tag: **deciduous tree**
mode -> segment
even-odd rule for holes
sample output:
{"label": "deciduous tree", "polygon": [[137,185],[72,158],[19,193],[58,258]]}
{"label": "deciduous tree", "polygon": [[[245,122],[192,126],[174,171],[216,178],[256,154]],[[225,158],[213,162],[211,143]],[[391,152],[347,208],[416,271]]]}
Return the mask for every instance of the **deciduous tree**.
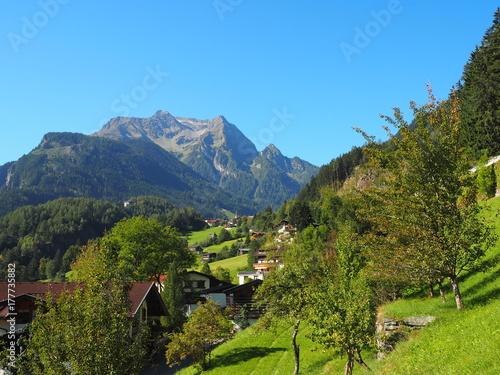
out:
{"label": "deciduous tree", "polygon": [[32,374],[38,375],[81,374],[97,375],[106,374],[139,374],[146,355],[145,340],[145,330],[134,338],[130,337],[130,319],[128,315],[130,307],[128,295],[130,286],[110,267],[106,259],[99,259],[103,254],[94,242],[86,250],[87,257],[91,253],[96,257],[93,271],[88,273],[86,281],[72,291],[66,291],[57,296],[49,295],[46,304],[37,312],[37,318],[32,324],[32,333],[28,345],[27,354],[28,365]]}
{"label": "deciduous tree", "polygon": [[362,359],[361,351],[372,346],[375,330],[376,307],[373,293],[364,274],[363,268],[365,263],[364,258],[358,245],[351,238],[353,234],[345,230],[339,233],[333,244],[334,248],[329,250],[321,263],[321,271],[316,279],[313,287],[309,288],[310,298],[310,304],[315,307],[310,310],[310,321],[314,328],[312,338],[329,348],[335,348],[348,357],[345,367],[345,375],[351,375],[355,360],[368,370],[368,367]]}
{"label": "deciduous tree", "polygon": [[364,191],[368,209],[362,212],[373,226],[373,255],[380,255],[373,264],[379,263],[379,273],[390,272],[399,269],[398,275],[408,275],[426,280],[448,278],[452,286],[458,310],[462,307],[462,299],[459,287],[458,277],[465,269],[477,266],[485,253],[485,249],[492,244],[493,238],[487,225],[481,220],[473,176],[469,172],[467,155],[460,142],[461,123],[457,98],[453,95],[446,101],[436,101],[429,87],[429,103],[420,107],[411,102],[415,120],[415,127],[410,126],[404,119],[400,110],[396,107],[394,117],[382,116],[399,132],[395,135],[387,128],[390,139],[396,147],[395,151],[387,152],[377,146],[370,137],[366,137],[371,143],[366,149],[374,169],[379,176],[372,187]]}
{"label": "deciduous tree", "polygon": [[117,249],[118,263],[119,268],[132,277],[132,281],[147,281],[151,276],[159,283],[160,276],[166,273],[171,262],[177,262],[179,266],[188,267],[192,265],[194,261],[194,255],[189,250],[185,241],[180,234],[175,228],[167,227],[162,226],[159,222],[153,219],[147,219],[142,216],[138,216],[129,219],[125,219],[116,224],[112,229],[104,238],[108,246]]}
{"label": "deciduous tree", "polygon": [[205,304],[199,303],[199,307],[192,313],[188,320],[183,326],[182,332],[176,333],[171,337],[171,342],[168,344],[166,352],[166,360],[168,365],[173,366],[189,356],[192,356],[196,364],[200,366],[202,370],[208,369],[211,364],[211,352],[213,347],[222,340],[227,339],[232,332],[233,327],[232,323],[223,313],[218,307],[218,305],[208,300]]}
{"label": "deciduous tree", "polygon": [[300,369],[300,348],[296,341],[301,322],[305,319],[309,307],[308,300],[309,290],[311,279],[315,265],[308,251],[304,250],[304,246],[298,244],[286,250],[285,263],[284,267],[273,270],[257,290],[255,297],[258,305],[265,308],[265,315],[259,319],[259,326],[266,328],[278,323],[285,323],[293,326],[291,342],[295,363],[294,374],[298,374]]}

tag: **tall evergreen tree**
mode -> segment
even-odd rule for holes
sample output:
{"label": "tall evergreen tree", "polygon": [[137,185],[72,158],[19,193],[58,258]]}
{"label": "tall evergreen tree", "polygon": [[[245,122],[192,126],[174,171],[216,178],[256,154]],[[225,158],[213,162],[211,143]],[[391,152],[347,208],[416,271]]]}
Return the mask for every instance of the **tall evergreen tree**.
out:
{"label": "tall evergreen tree", "polygon": [[475,157],[479,158],[483,150],[487,150],[490,155],[500,153],[500,7],[494,14],[493,25],[487,30],[480,45],[472,52],[469,60],[465,66],[462,78],[458,88],[460,100],[463,142],[470,147]]}
{"label": "tall evergreen tree", "polygon": [[168,312],[168,316],[162,319],[166,327],[171,331],[175,331],[180,329],[185,321],[185,309],[184,309],[186,301],[183,286],[183,281],[181,276],[179,273],[179,267],[175,262],[170,265],[166,279],[165,277],[163,288],[161,294],[166,306]]}

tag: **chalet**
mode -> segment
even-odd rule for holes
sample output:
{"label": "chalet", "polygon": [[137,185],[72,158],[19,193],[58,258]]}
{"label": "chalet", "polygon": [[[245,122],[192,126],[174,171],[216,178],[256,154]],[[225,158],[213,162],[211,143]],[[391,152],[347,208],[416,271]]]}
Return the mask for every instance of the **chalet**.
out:
{"label": "chalet", "polygon": [[220,225],[220,221],[216,219],[205,219],[205,222],[210,228],[219,226]]}
{"label": "chalet", "polygon": [[198,307],[196,303],[206,301],[206,297],[204,291],[221,286],[232,286],[232,284],[218,279],[210,275],[208,275],[195,271],[188,271],[183,275],[184,285],[184,291],[186,295],[186,314],[190,315],[192,311]]}
{"label": "chalet", "polygon": [[288,219],[284,219],[274,226],[274,228],[278,228],[277,231],[279,234],[286,233],[294,234],[296,232],[296,228],[292,225],[290,223]]}
{"label": "chalet", "polygon": [[256,259],[256,263],[253,264],[254,270],[261,271],[265,273],[270,271],[270,270],[279,266],[279,255],[276,254],[272,256],[265,250],[259,250],[251,255]]}
{"label": "chalet", "polygon": [[209,262],[214,259],[216,258],[217,254],[212,252],[204,252],[201,254],[202,256],[201,262]]}
{"label": "chalet", "polygon": [[254,295],[256,290],[262,282],[260,278],[240,285],[235,285],[229,284],[216,286],[200,292],[200,295],[206,300],[210,300],[218,304],[222,308],[230,309],[230,314],[228,315],[232,318],[240,317],[242,308],[247,309],[250,324],[254,324],[263,312],[263,307],[255,307]]}
{"label": "chalet", "polygon": [[215,287],[204,290],[200,292],[200,296],[206,300],[210,300],[213,302],[218,304],[220,308],[225,308],[226,306],[226,297],[225,290],[226,290],[231,288],[235,286],[232,284],[226,284],[222,285],[216,286]]}
{"label": "chalet", "polygon": [[262,315],[263,311],[262,307],[257,308],[255,305],[254,295],[258,287],[262,284],[263,280],[257,279],[244,284],[232,287],[224,290],[224,294],[226,295],[226,308],[231,308],[233,312],[233,316],[235,317],[239,315],[242,308],[247,309],[250,319],[254,321]]}
{"label": "chalet", "polygon": [[252,239],[256,239],[264,237],[266,234],[267,236],[267,232],[253,231],[251,234]]}
{"label": "chalet", "polygon": [[[72,282],[16,282],[14,290],[10,289],[10,296],[7,282],[0,282],[0,337],[8,332],[10,325],[8,321],[12,316],[16,316],[16,330],[20,329],[29,323],[36,319],[37,302],[45,302],[48,293],[52,293],[55,298],[64,291],[71,293],[77,288],[81,287],[82,283]],[[132,282],[129,297],[131,305],[128,315],[132,321],[131,330],[131,335],[137,332],[137,322],[146,322],[148,317],[159,316],[166,316],[167,312],[166,308],[160,295],[153,282]],[[14,311],[10,310],[13,305]]]}
{"label": "chalet", "polygon": [[250,251],[250,249],[246,248],[242,248],[238,250],[238,255],[247,255]]}
{"label": "chalet", "polygon": [[242,271],[238,272],[237,276],[239,281],[239,285],[241,285],[253,280],[259,279],[260,280],[264,280],[264,276],[265,274],[264,272],[259,270],[254,270],[256,271]]}
{"label": "chalet", "polygon": [[194,246],[191,246],[189,247],[190,251],[191,251],[197,254],[201,254],[203,251],[203,247],[202,247],[198,245]]}

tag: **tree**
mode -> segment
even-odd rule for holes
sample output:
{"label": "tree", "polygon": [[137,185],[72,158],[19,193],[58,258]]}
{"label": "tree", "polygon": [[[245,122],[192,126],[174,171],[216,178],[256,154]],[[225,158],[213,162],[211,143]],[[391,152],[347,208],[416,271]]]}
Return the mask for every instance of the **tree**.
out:
{"label": "tree", "polygon": [[308,302],[308,290],[314,269],[314,262],[310,262],[310,257],[304,254],[300,245],[295,246],[297,247],[287,249],[286,260],[284,268],[273,270],[257,290],[255,296],[258,306],[265,306],[265,315],[259,319],[259,323],[260,327],[267,328],[278,322],[285,322],[293,326],[291,344],[294,355],[295,365],[294,374],[298,374],[300,369],[300,348],[296,341],[300,326],[301,321],[305,319],[309,307]]}
{"label": "tree", "polygon": [[175,228],[168,227],[164,227],[157,221],[153,219],[147,219],[142,216],[138,216],[129,219],[125,219],[116,224],[108,234],[104,237],[104,241],[111,247],[116,249],[118,258],[119,266],[126,274],[131,275],[133,281],[147,281],[152,277],[159,283],[161,275],[166,273],[170,264],[176,261],[180,267],[190,267],[194,262],[195,257],[189,250],[185,241],[180,234]]}
{"label": "tree", "polygon": [[183,281],[180,275],[178,266],[174,261],[170,266],[166,277],[164,281],[164,285],[161,294],[168,312],[167,316],[163,318],[166,327],[171,331],[177,330],[181,328],[186,319],[185,314],[185,306],[186,300],[183,285]]}
{"label": "tree", "polygon": [[375,330],[376,306],[372,291],[364,274],[363,269],[365,262],[359,246],[351,239],[354,235],[349,231],[340,232],[334,242],[334,248],[327,252],[321,263],[321,270],[312,289],[310,287],[310,304],[315,307],[310,312],[310,321],[314,328],[312,338],[329,348],[336,348],[347,356],[347,361],[345,367],[345,375],[351,375],[355,360],[365,368],[369,369],[361,357],[361,350],[372,347]]}
{"label": "tree", "polygon": [[401,111],[396,107],[393,118],[382,116],[399,131],[395,136],[387,129],[391,141],[397,148],[393,151],[382,150],[369,136],[370,145],[365,149],[370,158],[374,174],[378,176],[372,187],[363,191],[367,208],[363,213],[372,226],[372,238],[377,238],[372,247],[372,255],[378,256],[374,262],[379,264],[378,271],[382,273],[399,269],[399,276],[403,273],[423,279],[437,279],[448,278],[452,286],[458,310],[462,307],[462,299],[457,278],[463,270],[477,266],[485,253],[485,249],[492,245],[494,238],[490,229],[480,218],[475,186],[465,150],[461,146],[461,125],[458,100],[454,94],[447,101],[437,102],[429,87],[429,102],[421,108],[411,102],[416,124],[412,128],[403,118]]}
{"label": "tree", "polygon": [[172,335],[171,342],[167,345],[166,356],[166,361],[169,366],[173,366],[189,356],[192,356],[196,364],[203,370],[209,369],[211,363],[211,351],[214,345],[229,337],[232,332],[233,326],[231,320],[228,319],[218,307],[218,305],[208,300],[205,304],[198,303],[199,307],[192,313],[188,320],[183,326],[183,331]]}
{"label": "tree", "polygon": [[290,210],[290,220],[292,224],[296,227],[298,231],[301,231],[311,224],[313,223],[312,214],[308,204],[304,202],[300,201],[295,201]]}
{"label": "tree", "polygon": [[463,142],[471,148],[474,156],[479,158],[483,150],[488,150],[489,155],[497,155],[500,151],[500,60],[499,56],[500,42],[500,8],[495,12],[492,26],[486,32],[481,43],[470,56],[469,60],[465,66],[459,88],[460,103],[462,124],[462,134]]}
{"label": "tree", "polygon": [[36,319],[32,324],[32,333],[28,343],[27,360],[31,373],[36,375],[75,374],[85,373],[90,375],[111,374],[139,374],[146,355],[146,335],[144,330],[132,339],[130,335],[130,319],[128,315],[130,308],[130,302],[128,298],[129,284],[124,282],[99,249],[95,243],[85,248],[85,253],[88,258],[92,253],[95,258],[93,272],[89,273],[86,281],[72,291],[65,291],[56,297],[49,294],[45,305],[38,310]]}
{"label": "tree", "polygon": [[202,265],[200,272],[207,275],[212,275],[211,269],[208,263],[209,262],[204,262]]}
{"label": "tree", "polygon": [[213,273],[213,276],[220,280],[225,281],[229,283],[231,283],[231,276],[230,271],[228,268],[224,268],[220,266],[219,266],[217,267],[216,267]]}
{"label": "tree", "polygon": [[217,236],[217,241],[219,244],[232,239],[231,233],[227,230],[224,228],[222,228],[219,233],[218,238]]}
{"label": "tree", "polygon": [[496,181],[496,174],[494,164],[487,166],[488,158],[486,153],[481,158],[478,163],[477,178],[478,191],[481,197],[486,199],[494,197],[496,193],[497,184]]}

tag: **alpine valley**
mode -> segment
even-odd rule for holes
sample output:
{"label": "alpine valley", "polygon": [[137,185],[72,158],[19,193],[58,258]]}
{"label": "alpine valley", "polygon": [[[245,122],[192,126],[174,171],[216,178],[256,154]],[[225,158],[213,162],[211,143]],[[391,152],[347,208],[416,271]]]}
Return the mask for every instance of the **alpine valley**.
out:
{"label": "alpine valley", "polygon": [[43,203],[61,197],[86,197],[112,201],[126,200],[139,195],[152,195],[164,198],[179,207],[192,206],[207,216],[220,216],[228,211],[249,214],[269,206],[275,209],[285,200],[292,198],[319,171],[317,167],[297,157],[291,158],[286,157],[272,144],[259,152],[251,141],[234,125],[221,116],[211,120],[201,120],[175,117],[165,111],[159,111],[150,118],[117,117],[112,119],[99,131],[90,136],[74,133],[48,133],[34,150],[16,161],[0,166],[0,216],[24,205]]}

